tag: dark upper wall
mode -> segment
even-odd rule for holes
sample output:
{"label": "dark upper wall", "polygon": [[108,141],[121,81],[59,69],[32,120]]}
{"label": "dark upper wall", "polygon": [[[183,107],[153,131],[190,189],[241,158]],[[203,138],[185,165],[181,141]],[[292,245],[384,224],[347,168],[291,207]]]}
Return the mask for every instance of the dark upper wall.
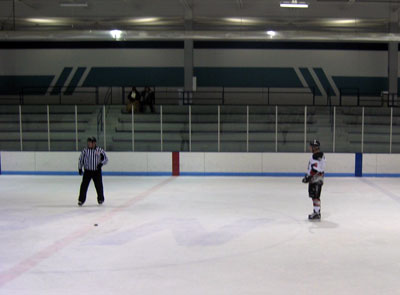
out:
{"label": "dark upper wall", "polygon": [[[277,87],[281,88],[302,87],[315,87],[317,95],[324,95],[328,92],[334,95],[345,89],[356,88],[361,92],[378,94],[383,90],[387,90],[387,45],[375,43],[335,43],[279,42],[194,42],[194,71],[199,87]],[[38,87],[41,92],[52,86],[66,86],[72,93],[77,86],[111,86],[152,85],[170,87],[182,87],[184,74],[183,67],[183,42],[154,42],[0,42],[0,90],[1,94],[18,92],[21,88]]]}

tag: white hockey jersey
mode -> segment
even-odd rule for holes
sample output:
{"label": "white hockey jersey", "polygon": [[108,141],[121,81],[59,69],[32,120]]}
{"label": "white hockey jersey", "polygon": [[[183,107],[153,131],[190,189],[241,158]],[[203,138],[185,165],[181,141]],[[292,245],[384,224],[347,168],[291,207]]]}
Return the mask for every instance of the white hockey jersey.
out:
{"label": "white hockey jersey", "polygon": [[313,154],[310,159],[308,164],[308,168],[307,175],[311,176],[311,180],[310,181],[311,183],[322,182],[324,177],[325,169],[326,162],[324,154],[322,152],[318,152],[318,153]]}

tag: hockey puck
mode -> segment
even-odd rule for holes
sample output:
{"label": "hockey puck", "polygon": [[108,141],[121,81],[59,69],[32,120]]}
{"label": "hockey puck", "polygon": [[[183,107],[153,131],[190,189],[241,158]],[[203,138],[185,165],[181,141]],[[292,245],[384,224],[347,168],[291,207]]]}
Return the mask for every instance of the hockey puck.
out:
{"label": "hockey puck", "polygon": [[98,224],[94,224],[94,226],[98,226]]}

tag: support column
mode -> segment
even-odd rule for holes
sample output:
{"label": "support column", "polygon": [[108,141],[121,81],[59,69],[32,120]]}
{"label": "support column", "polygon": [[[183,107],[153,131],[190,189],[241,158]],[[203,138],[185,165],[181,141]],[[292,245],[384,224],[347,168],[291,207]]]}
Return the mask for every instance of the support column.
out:
{"label": "support column", "polygon": [[398,44],[400,43],[394,42],[390,42],[388,48],[389,48],[388,53],[388,79],[389,83],[388,87],[389,97],[390,102],[394,94],[394,101],[398,100],[397,99],[398,87]]}
{"label": "support column", "polygon": [[[193,43],[194,45],[193,39],[188,39],[184,41],[184,88],[185,92],[189,92],[193,91]],[[185,30],[190,31],[193,29],[193,17],[192,8],[190,4],[186,1],[182,1],[185,8]]]}
{"label": "support column", "polygon": [[193,40],[185,40],[184,43],[184,88],[185,92],[188,92],[193,91],[193,73],[194,75],[193,68]]}
{"label": "support column", "polygon": [[[390,102],[393,98],[393,103],[397,102],[398,84],[398,50],[399,42],[389,42],[388,47],[388,92]],[[390,14],[390,32],[393,34],[397,34],[399,31],[398,20],[399,22],[399,12],[398,8],[393,7]]]}

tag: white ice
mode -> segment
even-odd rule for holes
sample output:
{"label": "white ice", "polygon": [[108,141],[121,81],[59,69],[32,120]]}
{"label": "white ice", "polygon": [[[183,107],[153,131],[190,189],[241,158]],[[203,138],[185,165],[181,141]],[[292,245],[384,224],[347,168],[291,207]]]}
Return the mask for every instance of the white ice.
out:
{"label": "white ice", "polygon": [[106,203],[101,207],[96,204],[95,190],[91,183],[86,204],[82,207],[77,207],[77,195],[81,178],[70,176],[3,176],[0,181],[0,294],[41,294],[77,294],[198,295],[298,294],[400,294],[400,180],[393,178],[327,178],[322,193],[322,222],[309,222],[306,217],[312,210],[311,200],[307,197],[307,187],[297,178],[195,177],[104,177]]}

